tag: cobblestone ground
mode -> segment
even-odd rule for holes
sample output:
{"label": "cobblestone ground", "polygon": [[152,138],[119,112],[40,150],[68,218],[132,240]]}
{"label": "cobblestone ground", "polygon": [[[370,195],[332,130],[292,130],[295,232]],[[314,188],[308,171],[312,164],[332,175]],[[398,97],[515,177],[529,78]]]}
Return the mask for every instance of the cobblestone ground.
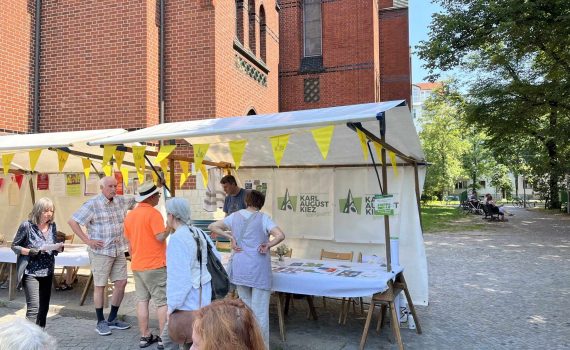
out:
{"label": "cobblestone ground", "polygon": [[[570,246],[570,217],[520,209],[512,209],[515,214],[507,223],[486,223],[484,230],[473,232],[426,234],[425,239],[428,258],[430,286],[430,306],[417,308],[424,334],[420,335],[409,329],[401,330],[406,349],[570,349]],[[296,300],[286,321],[287,342],[280,342],[275,308],[272,304],[271,349],[357,349],[365,317],[351,313],[346,326],[337,326],[338,311],[334,306],[323,309],[317,299],[319,321],[306,320],[306,309],[302,300]],[[58,339],[60,349],[138,349],[138,330],[114,331],[111,336],[101,337],[94,332],[94,321],[84,317],[93,317],[90,305],[83,308],[72,307],[74,300],[56,314],[50,314],[46,330]],[[373,329],[369,334],[366,349],[398,349],[390,339],[390,328],[386,327],[379,336]],[[19,295],[18,299],[7,307],[0,307],[0,321],[23,316],[23,296]],[[126,306],[128,320],[134,321],[132,306]],[[54,299],[63,304],[61,293],[56,293]],[[0,292],[0,299],[5,299],[5,292]],[[75,298],[74,294],[67,294],[67,298]]]}

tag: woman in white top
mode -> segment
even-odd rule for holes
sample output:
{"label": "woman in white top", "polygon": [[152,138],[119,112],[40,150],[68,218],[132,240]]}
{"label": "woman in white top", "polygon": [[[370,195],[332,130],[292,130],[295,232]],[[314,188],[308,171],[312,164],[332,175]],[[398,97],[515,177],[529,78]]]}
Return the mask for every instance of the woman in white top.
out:
{"label": "woman in white top", "polygon": [[[231,283],[235,284],[240,298],[251,308],[261,328],[266,348],[269,348],[269,299],[271,291],[272,273],[269,249],[284,240],[285,236],[281,229],[273,222],[269,216],[258,211],[264,206],[265,197],[260,191],[252,190],[246,194],[245,201],[247,208],[233,213],[224,219],[216,222],[209,226],[212,233],[228,237],[231,241],[233,254],[231,259],[230,276]],[[227,229],[231,229],[231,233],[227,233]],[[269,240],[271,235],[274,240]]]}

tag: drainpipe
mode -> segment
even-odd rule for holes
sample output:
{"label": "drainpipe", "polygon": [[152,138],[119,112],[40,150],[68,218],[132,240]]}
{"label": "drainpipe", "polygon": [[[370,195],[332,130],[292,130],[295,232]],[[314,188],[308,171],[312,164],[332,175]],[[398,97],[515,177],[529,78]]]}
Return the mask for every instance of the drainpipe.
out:
{"label": "drainpipe", "polygon": [[160,0],[160,35],[159,42],[160,40],[159,49],[159,124],[165,123],[164,108],[164,0]]}
{"label": "drainpipe", "polygon": [[40,72],[41,32],[41,0],[36,0],[35,27],[35,46],[34,69],[34,102],[33,129],[33,133],[39,133],[39,120],[40,116],[39,103]]}

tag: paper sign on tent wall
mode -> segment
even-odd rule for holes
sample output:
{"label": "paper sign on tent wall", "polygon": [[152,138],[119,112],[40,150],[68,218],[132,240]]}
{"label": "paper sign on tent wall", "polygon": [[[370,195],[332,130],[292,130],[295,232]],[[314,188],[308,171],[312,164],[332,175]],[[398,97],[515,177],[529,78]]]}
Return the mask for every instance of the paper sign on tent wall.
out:
{"label": "paper sign on tent wall", "polygon": [[4,171],[4,175],[7,175],[9,172],[12,160],[14,158],[14,154],[13,153],[11,154],[3,154],[2,157],[2,162]]}
{"label": "paper sign on tent wall", "polygon": [[291,134],[286,134],[284,135],[279,135],[271,137],[270,136],[270,140],[272,147],[273,153],[276,165],[279,167],[283,156],[287,146],[290,135]]}
{"label": "paper sign on tent wall", "polygon": [[38,174],[37,177],[37,190],[49,190],[49,174]]}
{"label": "paper sign on tent wall", "polygon": [[334,125],[323,127],[324,128],[315,129],[311,131],[314,139],[319,149],[324,160],[327,158],[334,130]]}
{"label": "paper sign on tent wall", "polygon": [[57,151],[58,161],[59,172],[62,172],[67,161],[69,156],[69,153],[66,152],[58,149]]}
{"label": "paper sign on tent wall", "polygon": [[230,141],[229,144],[230,152],[231,152],[236,170],[238,170],[248,141],[246,140],[239,140],[237,141]]}
{"label": "paper sign on tent wall", "polygon": [[42,151],[41,149],[37,149],[35,150],[29,151],[29,153],[30,167],[31,171],[35,171],[35,168],[37,164],[39,157]]}

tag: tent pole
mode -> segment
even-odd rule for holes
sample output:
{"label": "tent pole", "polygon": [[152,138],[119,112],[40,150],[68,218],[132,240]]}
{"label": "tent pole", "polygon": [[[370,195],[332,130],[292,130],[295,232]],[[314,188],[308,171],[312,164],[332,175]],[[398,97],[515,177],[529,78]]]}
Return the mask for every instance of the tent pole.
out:
{"label": "tent pole", "polygon": [[172,196],[173,194],[170,189],[165,183],[163,175],[161,175],[154,166],[146,154],[145,153],[144,157],[151,168],[151,169],[158,177],[159,181],[163,183],[163,185],[168,192],[168,194],[169,192]]}
{"label": "tent pole", "polygon": [[423,225],[421,211],[421,200],[419,184],[419,181],[418,166],[416,162],[414,166],[415,190],[417,203],[418,213],[420,221],[420,226],[422,230],[422,236],[423,234]]}
{"label": "tent pole", "polygon": [[370,140],[368,140],[367,144],[369,152],[377,178],[381,193],[383,192],[383,188],[381,180],[378,172],[377,165],[375,161],[374,157],[370,144]]}
{"label": "tent pole", "polygon": [[175,195],[175,180],[176,182],[175,175],[175,166],[174,159],[169,159],[170,173],[170,185],[171,191],[170,193],[173,198]]}
{"label": "tent pole", "polygon": [[29,184],[31,195],[31,200],[33,205],[35,205],[35,193],[33,181],[33,173],[30,173]]}
{"label": "tent pole", "polygon": [[[392,271],[391,260],[390,227],[389,222],[389,216],[384,214],[385,241],[386,251],[386,255],[387,271],[390,272]],[[382,194],[387,196],[388,192],[387,176],[386,157],[386,151],[383,147],[381,152],[382,166],[382,175],[383,189]]]}

